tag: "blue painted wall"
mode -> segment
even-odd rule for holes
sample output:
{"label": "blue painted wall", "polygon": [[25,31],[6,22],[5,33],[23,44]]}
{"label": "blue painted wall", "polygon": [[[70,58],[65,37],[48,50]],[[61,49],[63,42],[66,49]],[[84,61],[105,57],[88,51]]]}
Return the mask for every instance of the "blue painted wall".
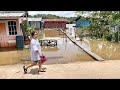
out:
{"label": "blue painted wall", "polygon": [[84,21],[83,21],[80,19],[79,18],[76,22],[76,27],[82,27],[90,25],[91,21],[88,19]]}

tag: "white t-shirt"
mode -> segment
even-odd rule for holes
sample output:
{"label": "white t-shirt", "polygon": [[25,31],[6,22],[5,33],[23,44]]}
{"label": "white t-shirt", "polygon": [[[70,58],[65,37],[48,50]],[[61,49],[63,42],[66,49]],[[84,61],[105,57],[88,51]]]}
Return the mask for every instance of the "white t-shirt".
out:
{"label": "white t-shirt", "polygon": [[40,53],[43,53],[41,51],[41,47],[39,42],[37,38],[37,40],[33,38],[32,39],[30,45],[31,57],[31,61],[36,61],[40,60],[40,56],[39,55],[36,51],[37,50],[39,50]]}

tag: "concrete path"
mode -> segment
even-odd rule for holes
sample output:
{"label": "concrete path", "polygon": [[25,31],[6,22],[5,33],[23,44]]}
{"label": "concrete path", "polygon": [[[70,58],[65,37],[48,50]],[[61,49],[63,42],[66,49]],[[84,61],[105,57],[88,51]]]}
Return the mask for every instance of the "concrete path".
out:
{"label": "concrete path", "polygon": [[79,62],[64,64],[59,64],[45,65],[43,66],[47,68],[46,72],[44,72],[38,73],[37,70],[38,66],[35,66],[29,69],[27,74],[24,74],[23,71],[23,64],[8,65],[4,66],[0,66],[0,79],[120,79],[120,60],[108,60],[100,62],[94,61],[90,61],[80,62],[79,60]]}

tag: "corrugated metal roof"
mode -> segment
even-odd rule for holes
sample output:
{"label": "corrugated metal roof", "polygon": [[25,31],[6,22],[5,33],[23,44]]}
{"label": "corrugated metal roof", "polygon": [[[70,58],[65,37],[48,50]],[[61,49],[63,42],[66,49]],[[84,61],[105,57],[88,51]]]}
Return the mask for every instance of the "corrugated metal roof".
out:
{"label": "corrugated metal roof", "polygon": [[[28,21],[41,21],[43,19],[41,18],[28,18]],[[26,20],[26,18],[23,19]]]}
{"label": "corrugated metal roof", "polygon": [[23,11],[0,11],[0,17],[19,17],[24,15],[26,13]]}

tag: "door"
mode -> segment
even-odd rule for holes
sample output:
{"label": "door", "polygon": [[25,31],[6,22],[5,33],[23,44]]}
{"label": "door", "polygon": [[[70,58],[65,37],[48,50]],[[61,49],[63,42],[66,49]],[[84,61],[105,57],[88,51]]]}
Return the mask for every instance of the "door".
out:
{"label": "door", "polygon": [[0,21],[0,47],[8,47],[7,36],[6,32],[5,23],[3,22],[2,24]]}

